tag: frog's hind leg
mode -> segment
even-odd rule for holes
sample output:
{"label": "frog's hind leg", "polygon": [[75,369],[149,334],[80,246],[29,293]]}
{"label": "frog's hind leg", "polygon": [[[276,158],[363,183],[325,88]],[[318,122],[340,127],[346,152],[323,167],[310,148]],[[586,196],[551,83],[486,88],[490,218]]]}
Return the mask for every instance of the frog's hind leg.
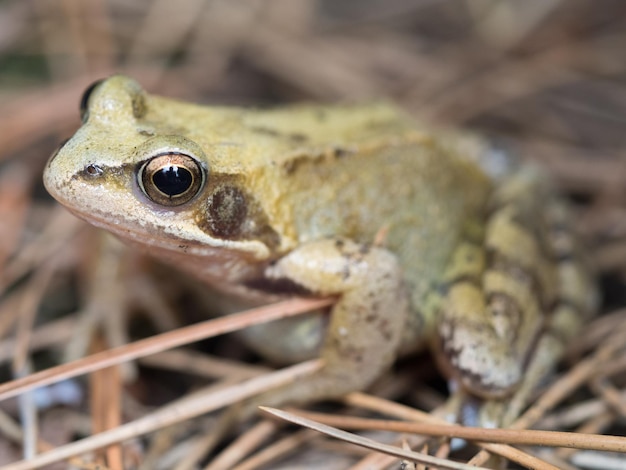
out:
{"label": "frog's hind leg", "polygon": [[403,282],[402,273],[395,255],[380,247],[364,245],[343,239],[326,239],[305,244],[283,257],[267,270],[266,277],[282,285],[290,283],[315,295],[338,297],[330,313],[330,320],[320,356],[324,364],[318,371],[295,382],[257,397],[247,407],[259,405],[280,406],[286,403],[305,403],[317,400],[339,397],[349,392],[364,389],[380,376],[394,361],[400,344],[409,308],[409,296]]}
{"label": "frog's hind leg", "polygon": [[[450,374],[469,394],[493,401],[492,405],[507,410],[512,418],[518,411],[505,407],[504,403],[521,407],[525,399],[558,358],[567,339],[572,337],[594,306],[588,294],[594,292],[592,280],[587,271],[569,226],[567,211],[550,190],[550,186],[533,168],[527,168],[502,183],[493,194],[482,236],[465,237],[455,252],[445,276],[446,289],[439,329],[442,362]],[[503,425],[502,419],[478,419],[482,425]],[[490,409],[490,405],[486,403],[482,410]]]}

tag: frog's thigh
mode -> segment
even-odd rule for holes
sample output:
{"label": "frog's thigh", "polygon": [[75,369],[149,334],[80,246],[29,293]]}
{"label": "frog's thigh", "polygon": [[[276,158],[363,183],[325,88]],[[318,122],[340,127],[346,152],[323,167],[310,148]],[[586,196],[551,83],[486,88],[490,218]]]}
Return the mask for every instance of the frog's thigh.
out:
{"label": "frog's thigh", "polygon": [[554,201],[543,182],[531,174],[522,174],[506,182],[494,194],[486,224],[483,240],[464,239],[455,252],[445,277],[447,293],[439,323],[440,340],[443,360],[450,373],[458,378],[466,389],[475,394],[487,397],[498,397],[510,393],[522,380],[524,369],[538,339],[544,331],[549,311],[553,309],[558,297],[559,283],[554,254],[549,242],[549,233],[545,207]]}
{"label": "frog's thigh", "polygon": [[268,402],[277,403],[297,401],[301,402],[334,397],[367,387],[394,361],[399,345],[409,308],[408,295],[405,289],[400,268],[395,256],[386,250],[362,245],[346,240],[329,240],[308,243],[291,252],[267,270],[267,277],[277,280],[286,279],[317,295],[338,295],[338,299],[332,309],[330,321],[321,353],[323,365],[318,374],[314,375],[273,393]]}

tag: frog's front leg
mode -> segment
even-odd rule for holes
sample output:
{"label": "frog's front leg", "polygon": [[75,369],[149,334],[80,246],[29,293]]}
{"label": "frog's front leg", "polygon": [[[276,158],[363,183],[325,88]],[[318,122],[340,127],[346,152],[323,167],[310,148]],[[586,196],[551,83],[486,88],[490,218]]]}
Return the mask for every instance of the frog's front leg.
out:
{"label": "frog's front leg", "polygon": [[267,269],[266,276],[270,281],[293,283],[311,293],[320,296],[337,295],[338,299],[334,305],[320,356],[323,361],[322,367],[318,372],[279,389],[273,390],[254,400],[256,404],[279,406],[285,403],[302,403],[341,396],[349,392],[366,388],[386,370],[395,359],[409,309],[409,298],[403,282],[403,277],[396,256],[382,248],[360,244],[344,239],[334,240],[328,239],[304,244],[288,254]]}

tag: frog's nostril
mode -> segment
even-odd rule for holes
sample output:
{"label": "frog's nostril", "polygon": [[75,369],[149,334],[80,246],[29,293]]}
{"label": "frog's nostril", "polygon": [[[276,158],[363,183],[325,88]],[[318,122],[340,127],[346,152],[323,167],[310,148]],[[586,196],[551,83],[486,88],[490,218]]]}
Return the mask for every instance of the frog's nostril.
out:
{"label": "frog's nostril", "polygon": [[94,164],[90,164],[85,167],[85,172],[88,176],[95,177],[102,175],[104,171],[100,166]]}

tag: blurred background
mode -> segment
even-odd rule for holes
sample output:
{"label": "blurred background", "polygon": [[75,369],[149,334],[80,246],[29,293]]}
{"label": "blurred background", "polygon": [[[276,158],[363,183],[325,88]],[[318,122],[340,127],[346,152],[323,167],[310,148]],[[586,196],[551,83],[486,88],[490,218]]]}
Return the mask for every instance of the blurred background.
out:
{"label": "blurred background", "polygon": [[[67,244],[88,230],[59,210],[41,187],[41,171],[51,152],[79,126],[78,104],[83,91],[92,81],[118,72],[133,76],[150,92],[197,102],[262,106],[299,101],[364,101],[385,98],[432,125],[470,128],[503,142],[523,158],[541,162],[576,205],[578,229],[592,248],[591,256],[601,275],[606,311],[617,312],[625,304],[626,244],[626,3],[619,0],[543,0],[515,1],[491,0],[223,0],[1,0],[0,5],[0,337],[4,338],[3,381],[29,369],[52,365],[57,360],[46,357],[33,365],[27,354],[29,341],[46,318],[66,320],[65,336],[49,336],[41,351],[61,351],[67,339],[68,314],[81,310],[80,282],[76,280],[87,252],[80,243],[69,251]],[[20,448],[0,438],[0,465],[20,456]],[[50,261],[62,250],[63,260]],[[623,387],[624,376],[614,386]]]}

